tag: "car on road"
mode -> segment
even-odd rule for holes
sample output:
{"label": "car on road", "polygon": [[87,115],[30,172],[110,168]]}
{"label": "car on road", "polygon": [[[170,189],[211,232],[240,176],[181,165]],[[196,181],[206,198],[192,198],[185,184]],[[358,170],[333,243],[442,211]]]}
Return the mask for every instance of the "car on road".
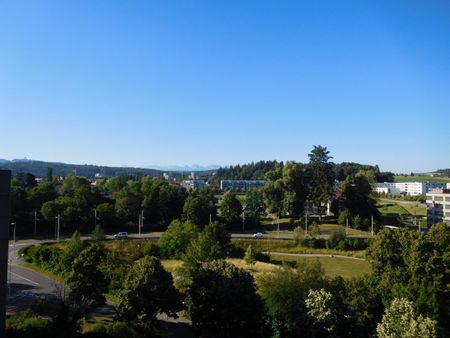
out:
{"label": "car on road", "polygon": [[256,233],[252,235],[254,236],[252,237],[257,238],[263,238],[264,237],[263,233],[259,232]]}
{"label": "car on road", "polygon": [[115,237],[113,238],[118,239],[127,239],[128,237],[128,233],[126,232],[119,232],[113,236]]}

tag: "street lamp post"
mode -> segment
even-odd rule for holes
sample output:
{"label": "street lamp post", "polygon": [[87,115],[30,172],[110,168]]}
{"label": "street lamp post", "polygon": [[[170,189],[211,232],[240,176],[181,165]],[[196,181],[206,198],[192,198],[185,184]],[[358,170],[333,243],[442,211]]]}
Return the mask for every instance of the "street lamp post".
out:
{"label": "street lamp post", "polygon": [[306,210],[305,215],[305,238],[308,234],[308,214]]}
{"label": "street lamp post", "polygon": [[15,259],[16,255],[16,223],[15,222],[11,223],[12,224],[10,225],[14,227],[13,232],[13,256]]}
{"label": "street lamp post", "polygon": [[374,225],[373,214],[371,217],[371,234],[373,238],[374,235]]}
{"label": "street lamp post", "polygon": [[60,238],[60,214],[57,214],[59,215],[55,216],[55,238],[58,242]]}
{"label": "street lamp post", "polygon": [[38,234],[37,233],[37,221],[39,221],[39,220],[37,216],[37,212],[35,209],[34,214],[34,235]]}
{"label": "street lamp post", "polygon": [[139,214],[139,222],[138,229],[139,237],[141,237],[141,227],[143,227],[144,216],[144,212],[142,209],[141,212]]}

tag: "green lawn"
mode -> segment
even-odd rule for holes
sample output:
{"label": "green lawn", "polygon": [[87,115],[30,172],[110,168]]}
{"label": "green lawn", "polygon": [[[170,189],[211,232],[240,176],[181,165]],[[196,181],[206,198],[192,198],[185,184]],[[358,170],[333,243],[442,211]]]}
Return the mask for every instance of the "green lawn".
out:
{"label": "green lawn", "polygon": [[378,204],[378,209],[381,213],[383,215],[394,215],[392,214],[401,215],[405,215],[403,216],[409,215],[409,212],[402,206],[396,203],[397,202],[393,200],[391,201],[379,201]]}
{"label": "green lawn", "polygon": [[450,178],[446,177],[442,177],[424,176],[395,176],[394,178],[395,182],[427,182],[425,181],[434,182],[439,182],[450,183]]}
{"label": "green lawn", "polygon": [[416,221],[420,221],[422,226],[426,226],[426,220],[422,218],[426,216],[426,205],[418,202],[412,202],[397,200],[380,199],[377,205],[379,210],[383,216],[389,216],[402,215],[404,220],[413,223],[414,221],[414,217],[416,217]]}
{"label": "green lawn", "polygon": [[[368,261],[348,259],[335,257],[290,257],[272,254],[271,255],[271,259],[278,264],[273,264],[261,262],[256,262],[256,264],[251,266],[241,259],[235,259],[227,258],[227,261],[235,265],[240,268],[246,269],[254,275],[257,275],[273,271],[279,267],[279,262],[283,262],[295,261],[299,262],[304,261],[311,262],[317,259],[321,264],[326,275],[331,277],[340,276],[344,278],[350,278],[364,275],[370,273],[371,269]],[[165,269],[173,274],[182,264],[182,260],[162,260],[161,262]]]}
{"label": "green lawn", "polygon": [[321,264],[324,270],[325,274],[331,277],[340,276],[344,278],[350,278],[362,276],[371,272],[370,264],[366,261],[349,259],[334,257],[292,257],[277,255],[271,255],[271,259],[279,261],[284,261],[311,262],[317,259]]}
{"label": "green lawn", "polygon": [[269,218],[264,218],[261,220],[261,224],[264,225],[272,225],[275,227],[277,227],[278,223],[281,225],[290,225],[291,219],[289,218],[281,218],[278,220],[277,218],[267,217]]}

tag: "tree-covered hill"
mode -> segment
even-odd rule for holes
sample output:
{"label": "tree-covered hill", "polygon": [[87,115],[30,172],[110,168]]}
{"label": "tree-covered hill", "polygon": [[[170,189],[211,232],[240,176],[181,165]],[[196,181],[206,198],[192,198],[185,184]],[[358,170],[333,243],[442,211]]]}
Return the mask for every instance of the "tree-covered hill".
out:
{"label": "tree-covered hill", "polygon": [[48,168],[52,168],[54,176],[66,176],[70,174],[74,174],[88,178],[92,178],[98,173],[105,177],[109,177],[127,174],[143,174],[153,176],[162,175],[162,171],[151,169],[128,167],[112,167],[84,164],[86,165],[70,164],[55,162],[49,162],[30,160],[14,160],[12,161],[0,160],[0,169],[7,169],[11,170],[13,175],[15,175],[20,172],[26,172],[34,174],[37,177],[44,177]]}

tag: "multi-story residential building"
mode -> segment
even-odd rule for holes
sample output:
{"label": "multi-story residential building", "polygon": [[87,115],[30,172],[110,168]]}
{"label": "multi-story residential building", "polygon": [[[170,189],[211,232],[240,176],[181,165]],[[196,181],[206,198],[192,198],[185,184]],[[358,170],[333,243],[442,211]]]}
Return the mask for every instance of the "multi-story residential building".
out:
{"label": "multi-story residential building", "polygon": [[386,182],[382,183],[374,183],[374,190],[378,192],[396,194],[403,194],[413,196],[426,194],[429,190],[439,188],[445,188],[447,187],[446,183],[436,182]]}
{"label": "multi-story residential building", "polygon": [[188,190],[194,189],[194,190],[203,188],[207,185],[206,184],[204,180],[192,179],[190,180],[183,180],[180,185],[184,188]]}
{"label": "multi-story residential building", "polygon": [[242,189],[246,190],[247,189],[262,187],[266,185],[269,181],[265,180],[221,180],[220,185],[220,190],[225,190]]}
{"label": "multi-story residential building", "polygon": [[427,216],[428,226],[439,222],[445,222],[450,224],[450,189],[432,189],[426,194],[427,212]]}

